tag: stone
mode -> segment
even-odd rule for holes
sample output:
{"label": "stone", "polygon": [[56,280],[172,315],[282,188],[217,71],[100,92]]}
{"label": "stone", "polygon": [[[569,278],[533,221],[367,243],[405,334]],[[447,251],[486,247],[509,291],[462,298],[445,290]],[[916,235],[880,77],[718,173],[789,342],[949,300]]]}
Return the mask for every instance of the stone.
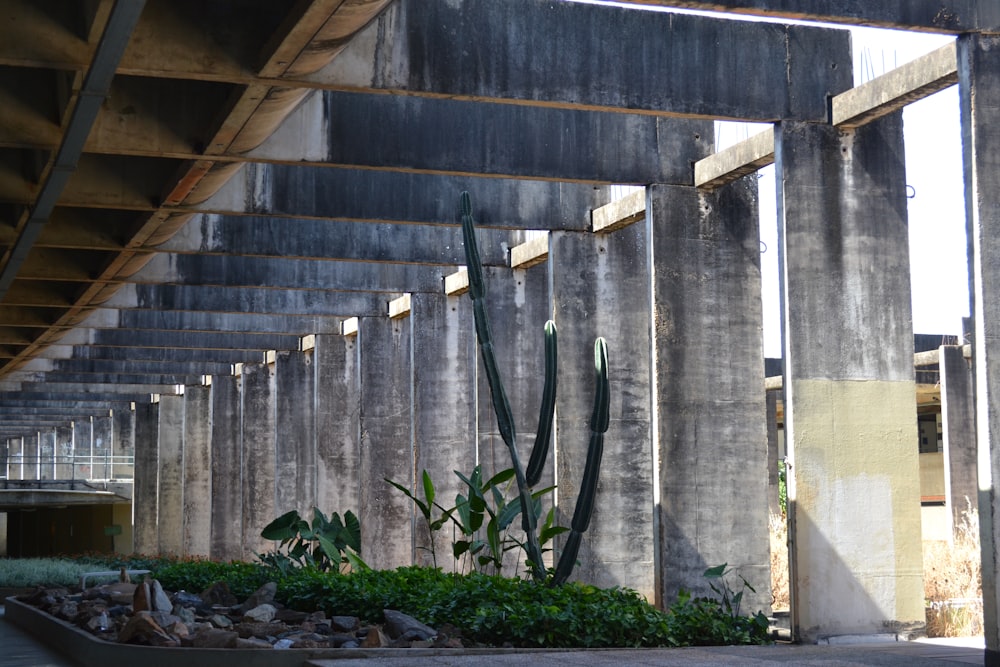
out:
{"label": "stone", "polygon": [[276,636],[287,630],[287,627],[280,623],[270,623],[242,622],[234,626],[234,630],[238,632],[239,636],[244,638],[257,637],[264,638],[270,636]]}
{"label": "stone", "polygon": [[214,614],[208,619],[211,625],[217,628],[224,629],[232,628],[234,624],[232,620],[227,616],[220,614]]}
{"label": "stone", "polygon": [[134,615],[118,634],[118,643],[147,644],[160,646],[175,645],[180,644],[172,637],[154,620],[149,612],[141,611]]}
{"label": "stone", "polygon": [[173,604],[170,599],[166,594],[158,580],[153,580],[151,586],[150,595],[151,593],[152,610],[156,611],[171,612],[173,608]]}
{"label": "stone", "polygon": [[57,606],[57,611],[53,614],[58,617],[70,621],[74,620],[79,612],[79,608],[76,602],[69,601]]}
{"label": "stone", "polygon": [[308,615],[308,613],[289,609],[278,609],[274,615],[274,619],[286,623],[295,623],[297,624],[306,622]]}
{"label": "stone", "polygon": [[202,606],[204,602],[200,596],[181,590],[175,593],[171,598],[174,604],[197,608]]}
{"label": "stone", "polygon": [[294,641],[290,639],[281,639],[276,642],[273,646],[274,649],[291,649],[294,643]]}
{"label": "stone", "polygon": [[151,592],[148,579],[137,586],[133,596],[132,603],[133,613],[144,611],[152,611]]}
{"label": "stone", "polygon": [[236,648],[247,649],[271,649],[273,648],[271,644],[265,640],[254,638],[238,638]]}
{"label": "stone", "polygon": [[196,623],[196,615],[194,609],[177,604],[175,604],[171,613],[179,618],[184,622],[190,625]]}
{"label": "stone", "polygon": [[225,582],[215,582],[204,591],[200,595],[205,604],[229,607],[237,605],[238,601],[229,589]]}
{"label": "stone", "polygon": [[107,599],[116,604],[129,604],[133,602],[134,596],[138,584],[117,582],[103,586],[98,589],[101,593],[107,593]]}
{"label": "stone", "polygon": [[212,628],[214,629],[202,630],[193,636],[193,646],[197,648],[237,648],[239,643],[240,638],[236,632]]}
{"label": "stone", "polygon": [[273,605],[269,604],[262,604],[249,610],[244,613],[244,618],[256,622],[263,623],[267,623],[274,619],[277,611]]}
{"label": "stone", "polygon": [[351,642],[357,643],[356,635],[344,633],[336,633],[330,635],[327,639],[328,643],[333,646],[338,648],[342,647]]}
{"label": "stone", "polygon": [[361,648],[385,648],[390,646],[390,640],[380,628],[375,627],[371,627],[360,645]]}
{"label": "stone", "polygon": [[354,632],[360,628],[360,621],[358,617],[350,616],[332,616],[329,620],[330,628],[335,632]]}
{"label": "stone", "polygon": [[403,638],[410,640],[417,640],[430,639],[437,635],[437,631],[408,615],[395,610],[384,609],[385,622],[384,629],[387,635],[393,639]]}
{"label": "stone", "polygon": [[310,638],[303,638],[294,641],[290,648],[297,649],[310,649],[325,648],[329,647],[329,643],[325,641],[320,641]]}
{"label": "stone", "polygon": [[263,604],[269,604],[273,603],[277,590],[277,584],[274,582],[267,582],[251,595],[241,606],[241,611],[245,612]]}

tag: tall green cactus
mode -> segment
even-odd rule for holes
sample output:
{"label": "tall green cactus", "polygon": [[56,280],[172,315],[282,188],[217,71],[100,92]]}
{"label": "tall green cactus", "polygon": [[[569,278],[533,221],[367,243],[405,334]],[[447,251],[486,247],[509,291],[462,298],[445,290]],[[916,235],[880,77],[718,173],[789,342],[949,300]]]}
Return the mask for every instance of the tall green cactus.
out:
{"label": "tall green cactus", "polygon": [[[531,488],[540,481],[550,444],[556,395],[557,346],[557,329],[551,320],[545,324],[545,381],[536,437],[526,472],[522,469],[517,451],[514,419],[503,385],[496,360],[491,329],[485,303],[485,287],[480,256],[476,240],[470,197],[466,191],[460,197],[463,235],[469,278],[469,292],[473,302],[475,326],[501,436],[509,451],[521,502],[522,528],[526,537],[526,550],[533,578],[540,581],[546,578],[537,531],[537,520],[533,508]],[[552,581],[553,585],[564,583],[574,568],[583,532],[587,530],[593,510],[603,449],[603,438],[608,426],[609,390],[606,341],[599,337],[595,343],[596,388],[594,409],[591,420],[591,436],[583,480],[574,513],[571,531]]]}

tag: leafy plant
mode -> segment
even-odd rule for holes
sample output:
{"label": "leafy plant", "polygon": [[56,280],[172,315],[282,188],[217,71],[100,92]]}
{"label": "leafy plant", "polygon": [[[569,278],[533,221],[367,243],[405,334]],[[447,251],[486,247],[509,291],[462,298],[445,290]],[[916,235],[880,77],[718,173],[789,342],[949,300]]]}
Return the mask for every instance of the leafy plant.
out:
{"label": "leafy plant", "polygon": [[335,511],[328,520],[321,510],[313,507],[313,519],[311,524],[305,521],[296,510],[289,511],[268,524],[261,532],[261,536],[269,540],[280,541],[279,548],[273,552],[257,555],[262,562],[275,568],[282,574],[287,574],[293,567],[311,567],[323,571],[348,566],[355,569],[368,568],[360,556],[361,544],[361,533],[360,522],[351,511],[345,512],[343,521]]}
{"label": "leafy plant", "polygon": [[[387,478],[384,480],[402,492],[414,502],[424,519],[429,535],[429,547],[420,547],[428,549],[431,553],[434,568],[438,567],[434,535],[451,519],[456,508],[446,509],[436,502],[436,493],[434,485],[429,474],[425,468],[422,472],[421,481],[421,488],[423,492],[423,499],[419,498],[405,486]],[[435,518],[433,508],[440,510],[441,514]]]}
{"label": "leafy plant", "polygon": [[739,611],[745,590],[756,592],[745,578],[737,574],[742,583],[740,591],[731,590],[726,577],[734,572],[725,564],[707,569],[704,574],[713,592],[719,595],[719,599],[704,597],[692,598],[690,592],[681,590],[677,600],[669,609],[671,635],[684,645],[762,644],[769,641],[769,625],[766,616],[760,611],[751,616],[742,616]]}
{"label": "leafy plant", "polygon": [[[557,340],[555,323],[550,320],[545,324],[545,378],[536,439],[526,471],[522,468],[517,450],[514,420],[501,378],[495,355],[491,329],[485,303],[485,286],[468,191],[460,196],[463,235],[469,279],[469,293],[473,303],[475,326],[500,433],[510,455],[521,507],[526,508],[533,506],[532,488],[540,480],[551,436],[556,394]],[[533,578],[539,581],[548,579],[553,585],[563,584],[574,568],[582,536],[588,527],[593,510],[603,446],[603,439],[608,427],[609,390],[607,346],[603,337],[595,340],[595,400],[591,423],[591,435],[583,479],[572,522],[572,530],[551,579],[544,567],[536,514],[532,511],[521,512],[528,568]]]}

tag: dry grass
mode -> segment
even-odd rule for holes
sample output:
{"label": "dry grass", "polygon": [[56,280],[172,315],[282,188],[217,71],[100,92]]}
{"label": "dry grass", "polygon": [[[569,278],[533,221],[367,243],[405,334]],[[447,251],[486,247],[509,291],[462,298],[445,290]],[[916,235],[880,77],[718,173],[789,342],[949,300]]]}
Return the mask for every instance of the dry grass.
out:
{"label": "dry grass", "polygon": [[981,593],[981,561],[978,512],[970,508],[964,512],[962,520],[955,528],[953,541],[926,541],[923,549],[925,598],[927,602],[927,636],[932,637],[960,637],[983,636],[983,613]]}
{"label": "dry grass", "polygon": [[771,577],[772,605],[772,610],[788,610],[790,605],[789,590],[789,579],[787,537],[787,524],[784,516],[771,514],[769,520]]}

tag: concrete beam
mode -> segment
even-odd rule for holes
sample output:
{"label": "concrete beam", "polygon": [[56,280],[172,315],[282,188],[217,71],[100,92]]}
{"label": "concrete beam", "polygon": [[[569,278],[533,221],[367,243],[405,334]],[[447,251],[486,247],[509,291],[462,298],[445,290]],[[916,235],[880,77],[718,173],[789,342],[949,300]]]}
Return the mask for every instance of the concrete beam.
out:
{"label": "concrete beam", "polygon": [[[465,260],[460,227],[317,220],[297,218],[250,216],[241,217],[200,214],[193,218],[168,240],[156,247],[159,252],[190,253],[333,260],[441,265],[451,266],[463,264]],[[483,262],[488,265],[503,265],[506,261],[507,232],[497,230],[483,230],[480,241]]]}
{"label": "concrete beam", "polygon": [[593,210],[591,230],[595,233],[609,233],[644,219],[646,208],[646,194],[644,190],[639,190],[618,200],[611,202]]}
{"label": "concrete beam", "polygon": [[243,313],[312,316],[357,316],[376,315],[383,312],[387,296],[374,293],[314,290],[251,288],[186,285],[130,285],[123,286],[101,306],[125,310],[184,311],[224,313]]}
{"label": "concrete beam", "polygon": [[774,163],[774,132],[772,127],[737,144],[695,163],[694,172],[695,172],[694,183],[696,187],[713,190]]}
{"label": "concrete beam", "polygon": [[313,333],[329,333],[339,331],[341,318],[330,316],[269,315],[252,313],[224,313],[206,312],[122,310],[101,308],[93,310],[77,327],[95,330],[119,330],[181,332],[240,332],[254,334],[288,334],[303,335]]}
{"label": "concrete beam", "polygon": [[[334,92],[327,92],[306,104],[263,145],[247,155],[252,160],[299,162],[303,160],[343,167],[368,167],[467,176],[484,175],[590,183],[647,183],[653,181],[689,183],[690,171],[687,160],[695,160],[709,153],[713,137],[712,123],[678,118],[659,118],[649,115],[608,113],[589,109],[532,108],[519,105],[489,103],[486,99],[463,100]],[[599,150],[600,146],[617,146],[618,150]]]}
{"label": "concrete beam", "polygon": [[[225,214],[281,215],[285,216],[373,222],[396,222],[422,224],[459,224],[453,199],[464,190],[474,192],[478,226],[484,228],[513,229],[535,228],[582,229],[586,223],[579,214],[597,205],[599,193],[589,184],[400,172],[251,162],[247,164],[214,195],[194,208],[201,211]],[[322,123],[322,109],[316,110],[311,100],[283,124],[284,129],[300,124],[302,133],[284,132],[281,138],[298,144],[297,162],[326,144],[326,139],[304,142],[302,136],[313,137],[312,116],[319,113],[318,122]],[[261,150],[290,150],[286,143],[264,143]]]}
{"label": "concrete beam", "polygon": [[901,109],[908,104],[924,98],[958,83],[956,44],[952,43],[859,86],[834,97],[831,106],[831,123],[844,128],[856,128]]}
{"label": "concrete beam", "polygon": [[[624,7],[519,0],[497,4],[488,0],[404,0],[393,5],[352,40],[341,57],[309,79],[344,90],[376,90],[482,100],[511,100],[520,104],[631,111],[762,121],[784,118],[819,121],[826,117],[826,96],[850,88],[852,67],[847,32],[767,23],[736,22],[698,16],[635,11]],[[628,39],[608,39],[608,35],[628,35]],[[570,63],[564,56],[569,49],[575,54]]]}
{"label": "concrete beam", "polygon": [[59,371],[41,372],[14,371],[4,376],[0,386],[13,386],[13,383],[44,385],[54,384],[84,384],[92,382],[99,384],[150,384],[171,386],[176,385],[200,384],[203,374],[159,374],[145,373],[141,374],[109,373],[104,374],[63,372]]}
{"label": "concrete beam", "polygon": [[130,348],[134,347],[175,348],[184,348],[210,350],[257,350],[298,349],[300,337],[296,335],[246,333],[165,332],[149,331],[98,330],[78,328],[71,331],[60,339],[63,344]]}
{"label": "concrete beam", "polygon": [[246,362],[260,362],[264,356],[261,350],[205,350],[181,348],[177,349],[141,347],[112,347],[80,345],[53,345],[42,350],[35,358],[59,360],[132,361],[196,363],[219,363],[234,364]]}
{"label": "concrete beam", "polygon": [[132,361],[81,359],[50,359],[37,356],[18,368],[21,372],[53,372],[58,373],[99,374],[112,372],[129,374],[142,373],[165,374],[206,375],[230,375],[232,371],[232,363],[165,361]]}
{"label": "concrete beam", "polygon": [[453,272],[443,267],[311,260],[290,260],[278,258],[234,257],[203,255],[177,255],[164,253],[156,255],[138,272],[129,278],[127,282],[142,284],[174,284],[231,287],[250,287],[387,292],[436,292],[440,290],[443,274]]}
{"label": "concrete beam", "polygon": [[1000,11],[994,3],[977,0],[908,0],[902,3],[860,2],[853,0],[624,0],[630,4],[682,8],[735,13],[770,18],[782,18],[843,24],[958,34],[966,32],[993,31],[1000,29]]}

